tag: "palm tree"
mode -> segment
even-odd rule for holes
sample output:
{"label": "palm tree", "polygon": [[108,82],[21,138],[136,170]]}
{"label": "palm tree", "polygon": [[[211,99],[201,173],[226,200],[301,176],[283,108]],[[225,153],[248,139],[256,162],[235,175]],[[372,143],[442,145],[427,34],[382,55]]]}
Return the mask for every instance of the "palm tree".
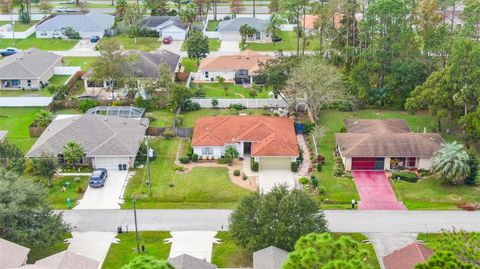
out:
{"label": "palm tree", "polygon": [[82,146],[75,141],[71,140],[64,145],[63,150],[63,156],[66,162],[71,164],[73,169],[75,161],[81,160],[83,158],[84,154],[84,150]]}
{"label": "palm tree", "polygon": [[45,110],[44,111],[40,111],[40,112],[36,114],[34,121],[34,125],[38,126],[36,127],[46,128],[52,121],[54,117],[53,113]]}
{"label": "palm tree", "polygon": [[225,83],[225,78],[224,78],[220,76],[218,76],[217,79],[219,82],[219,83],[224,91],[225,92],[225,96],[229,95],[228,94],[228,88],[229,88],[228,84]]}
{"label": "palm tree", "polygon": [[432,171],[436,176],[440,180],[444,183],[452,184],[456,184],[463,183],[466,178],[470,175],[469,159],[469,155],[465,150],[463,145],[458,143],[456,141],[454,142],[445,144],[434,156],[432,162]]}
{"label": "palm tree", "polygon": [[229,164],[232,164],[233,160],[239,157],[239,153],[236,148],[232,146],[228,146],[225,150],[224,154],[226,162]]}
{"label": "palm tree", "polygon": [[187,4],[186,7],[180,10],[179,15],[182,22],[186,24],[188,28],[188,31],[190,31],[193,24],[196,21],[198,13],[197,11],[198,11],[197,5],[193,3],[189,3],[191,4]]}
{"label": "palm tree", "polygon": [[275,39],[281,36],[281,24],[283,24],[286,22],[285,21],[279,14],[275,13],[273,13],[270,17],[267,24],[266,33],[271,35],[272,41],[273,43]]}

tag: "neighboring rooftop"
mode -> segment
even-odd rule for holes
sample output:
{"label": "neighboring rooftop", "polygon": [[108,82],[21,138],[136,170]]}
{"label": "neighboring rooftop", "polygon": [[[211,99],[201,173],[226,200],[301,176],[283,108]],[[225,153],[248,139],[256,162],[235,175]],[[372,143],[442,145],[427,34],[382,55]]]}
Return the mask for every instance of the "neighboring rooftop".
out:
{"label": "neighboring rooftop", "polygon": [[228,20],[224,20],[219,23],[217,31],[221,32],[232,31],[238,32],[241,26],[245,24],[249,25],[249,26],[254,28],[258,31],[263,32],[265,32],[267,27],[268,22],[265,20],[257,18],[251,17],[241,17],[243,18],[239,18]]}
{"label": "neighboring rooftop", "polygon": [[62,119],[54,120],[46,129],[31,148],[27,154],[28,157],[37,157],[42,155],[42,153],[57,155],[63,153],[63,146],[68,142],[73,140],[82,145],[87,157],[100,156],[135,156],[148,126],[148,119],[132,119],[113,116],[106,116],[86,114]]}
{"label": "neighboring rooftop", "polygon": [[247,49],[247,50],[235,55],[212,56],[202,59],[202,60],[198,69],[202,71],[207,70],[233,70],[246,69],[251,74],[258,70],[260,63],[266,63],[268,60],[273,58],[273,57],[266,55],[261,54]]}
{"label": "neighboring rooftop", "polygon": [[171,258],[167,261],[177,269],[215,269],[218,267],[217,266],[200,259],[194,257],[186,254],[182,254],[182,255],[172,258]]}
{"label": "neighboring rooftop", "polygon": [[144,27],[153,28],[163,28],[173,24],[174,25],[182,29],[187,29],[187,26],[181,21],[179,17],[175,16],[148,16],[143,19],[140,24]]}
{"label": "neighboring rooftop", "polygon": [[252,141],[252,156],[299,156],[297,140],[292,120],[290,118],[266,116],[211,116],[200,118],[197,120],[193,135],[192,142],[192,146],[222,146],[240,141]]}
{"label": "neighboring rooftop", "polygon": [[156,52],[134,51],[129,51],[125,54],[132,55],[137,55],[133,67],[133,72],[134,76],[138,77],[149,78],[159,78],[159,66],[164,63],[170,70],[172,76],[180,61],[180,55],[174,53],[167,50],[161,50]]}
{"label": "neighboring rooftop", "polygon": [[108,29],[113,26],[114,22],[114,16],[106,14],[96,12],[92,12],[88,14],[57,15],[52,18],[47,20],[40,24],[36,26],[36,31],[56,31],[68,26],[72,27],[76,31],[100,30],[104,30]]}
{"label": "neighboring rooftop", "polygon": [[347,119],[344,122],[348,133],[359,133],[380,134],[403,133],[411,133],[411,129],[410,129],[405,121],[400,119]]}
{"label": "neighboring rooftop", "polygon": [[260,250],[253,253],[253,269],[281,269],[283,264],[288,256],[288,252],[274,246],[271,246]]}
{"label": "neighboring rooftop", "polygon": [[97,269],[99,265],[99,262],[90,258],[84,256],[70,251],[63,251],[43,259],[36,261],[35,265],[46,268],[51,269]]}
{"label": "neighboring rooftop", "polygon": [[415,242],[411,244],[388,255],[383,258],[385,269],[413,269],[417,264],[426,262],[430,256],[432,256],[434,252],[422,244]]}
{"label": "neighboring rooftop", "polygon": [[134,107],[130,106],[98,106],[88,110],[85,114],[101,115],[108,116],[114,116],[124,118],[143,118],[145,114],[145,109],[143,108]]}
{"label": "neighboring rooftop", "polygon": [[15,268],[19,267],[25,264],[27,260],[27,256],[30,250],[30,249],[14,243],[4,239],[0,238],[0,269]]}
{"label": "neighboring rooftop", "polygon": [[13,55],[4,58],[0,63],[0,79],[37,79],[41,77],[47,70],[56,64],[61,60],[62,56],[52,53],[34,48],[31,48],[25,51],[21,51]]}

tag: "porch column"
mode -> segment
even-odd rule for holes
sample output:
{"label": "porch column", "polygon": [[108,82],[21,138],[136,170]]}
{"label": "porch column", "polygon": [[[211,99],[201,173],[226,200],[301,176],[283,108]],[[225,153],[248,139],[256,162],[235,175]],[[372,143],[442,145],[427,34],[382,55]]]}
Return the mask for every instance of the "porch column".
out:
{"label": "porch column", "polygon": [[384,162],[384,170],[390,170],[390,164],[391,158],[389,157],[385,157]]}

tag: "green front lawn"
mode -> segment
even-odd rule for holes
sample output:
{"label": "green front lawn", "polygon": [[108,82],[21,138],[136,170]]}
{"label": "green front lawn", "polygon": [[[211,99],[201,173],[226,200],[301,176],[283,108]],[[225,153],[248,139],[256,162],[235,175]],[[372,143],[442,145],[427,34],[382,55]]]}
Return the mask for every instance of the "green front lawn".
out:
{"label": "green front lawn", "polygon": [[216,31],[220,21],[210,20],[209,19],[207,26],[207,31]]}
{"label": "green front lawn", "polygon": [[8,130],[7,139],[8,141],[20,147],[22,151],[26,153],[34,143],[37,139],[29,137],[29,132],[28,128],[33,121],[37,113],[43,110],[43,108],[37,107],[24,107],[14,108],[0,107],[0,130]]}
{"label": "green front lawn", "polygon": [[213,244],[212,259],[212,263],[216,265],[220,268],[252,268],[252,254],[245,250],[241,248],[233,242],[232,236],[230,232],[217,232],[216,238],[220,239],[220,244]]}
{"label": "green front lawn", "polygon": [[70,76],[68,75],[54,75],[50,78],[49,83],[49,85],[63,86]]}
{"label": "green front lawn", "polygon": [[73,238],[72,237],[71,233],[66,233],[68,234],[65,234],[62,240],[60,240],[53,244],[48,246],[44,246],[31,248],[29,253],[28,254],[28,259],[27,263],[32,264],[36,262],[36,261],[47,257],[65,250],[67,250],[69,244],[65,243],[64,240],[65,239]]}
{"label": "green front lawn", "polygon": [[134,38],[131,38],[126,35],[118,35],[114,37],[108,37],[104,38],[99,41],[99,45],[104,40],[112,39],[118,41],[123,47],[124,50],[134,50],[149,51],[153,51],[158,50],[161,44],[158,37],[137,37],[136,39],[136,43],[134,42]]}
{"label": "green front lawn", "polygon": [[181,63],[184,67],[186,72],[197,72],[198,70],[198,68],[196,60],[188,58],[189,57],[183,57]]}
{"label": "green front lawn", "polygon": [[[232,83],[226,83],[228,86],[227,94],[225,94],[225,91],[220,83],[204,83],[200,84],[191,84],[197,88],[201,87],[206,93],[206,97],[215,98],[224,98],[239,99],[252,98],[249,93],[250,89],[245,88],[241,85],[236,85]],[[255,97],[260,99],[264,98],[268,98],[268,94],[270,90],[266,88],[262,88],[264,89],[260,92],[257,91],[257,96]]]}
{"label": "green front lawn", "polygon": [[[48,195],[47,199],[53,209],[68,209],[67,204],[67,198],[70,198],[71,202],[71,209],[76,205],[76,202],[82,198],[88,186],[88,177],[72,176],[68,176],[64,177],[53,178],[53,187],[46,187],[48,191]],[[62,186],[68,182],[70,183],[69,187],[66,187],[66,191],[62,193]],[[43,183],[47,186],[47,179],[43,179]]]}
{"label": "green front lawn", "polygon": [[[208,41],[210,52],[218,51],[220,47],[221,43],[222,42],[218,39],[214,38],[209,38]],[[181,51],[187,51],[186,44],[186,42],[183,42],[181,49]]]}
{"label": "green front lawn", "polygon": [[[17,21],[15,21],[14,30],[16,32],[22,32],[26,31],[34,25],[38,23],[40,21],[32,21],[29,23],[24,23]],[[7,24],[11,24],[11,21],[0,21],[0,26]]]}
{"label": "green front lawn", "polygon": [[0,97],[12,97],[31,96],[45,96],[47,97],[52,95],[45,89],[47,88],[44,88],[40,90],[20,90],[22,89],[16,90],[0,90]]}
{"label": "green front lawn", "polygon": [[[274,43],[270,42],[263,43],[253,42],[249,42],[245,45],[244,49],[249,49],[255,51],[276,51],[280,50],[285,51],[296,51],[297,46],[296,43],[296,36],[295,32],[291,31],[283,31],[281,35],[282,41]],[[309,40],[307,38],[307,43],[306,50],[309,51],[316,50],[319,46],[317,41],[315,39]],[[300,39],[300,51],[302,48],[302,39]]]}
{"label": "green front lawn", "polygon": [[157,111],[148,112],[146,117],[152,117],[156,120],[150,122],[149,126],[152,127],[172,127],[173,125],[174,114],[165,110],[159,110]]}
{"label": "green front lawn", "polygon": [[36,38],[34,33],[26,39],[0,39],[0,49],[8,47],[15,47],[19,49],[26,50],[33,47],[43,50],[58,51],[63,51],[68,50],[74,47],[80,40],[55,39],[45,38]]}
{"label": "green front lawn", "polygon": [[82,71],[86,71],[90,68],[97,58],[95,57],[64,57],[63,60],[63,65],[66,66],[80,66]]}
{"label": "green front lawn", "polygon": [[362,243],[362,241],[367,240],[368,240],[368,237],[360,233],[332,233],[332,237],[334,238],[338,238],[342,236],[347,236],[360,243],[361,247],[361,249],[365,250],[368,253],[367,257],[365,261],[371,268],[378,269],[380,268],[379,260],[378,259],[372,243],[371,242],[367,243]]}
{"label": "green front lawn", "polygon": [[[232,111],[229,109],[201,109],[197,111],[188,112],[181,114],[182,116],[182,127],[194,127],[195,125],[196,120],[200,117],[210,116],[223,115],[230,115]],[[246,109],[237,112],[241,113],[245,113],[251,115],[272,115],[270,111],[261,109]]]}
{"label": "green front lawn", "polygon": [[250,191],[237,186],[230,182],[227,172],[227,168],[194,168],[189,173],[179,174],[174,170],[175,166],[174,162],[181,140],[177,139],[155,139],[150,142],[151,147],[155,150],[157,157],[150,165],[151,169],[152,193],[151,197],[148,196],[148,189],[146,183],[146,169],[138,169],[133,177],[129,181],[125,192],[126,202],[124,208],[132,208],[131,197],[137,197],[137,208],[233,208],[243,196],[249,194]]}
{"label": "green front lawn", "polygon": [[[134,230],[134,227],[129,227],[129,233],[124,233],[117,236],[120,241],[118,244],[112,243],[102,266],[103,269],[117,269],[127,264],[138,255],[144,255],[136,253],[136,239]],[[171,237],[170,232],[148,231],[142,231],[140,234],[140,246],[144,245],[146,250],[145,255],[153,256],[161,260],[167,260],[169,255],[171,244],[165,244],[163,240]]]}

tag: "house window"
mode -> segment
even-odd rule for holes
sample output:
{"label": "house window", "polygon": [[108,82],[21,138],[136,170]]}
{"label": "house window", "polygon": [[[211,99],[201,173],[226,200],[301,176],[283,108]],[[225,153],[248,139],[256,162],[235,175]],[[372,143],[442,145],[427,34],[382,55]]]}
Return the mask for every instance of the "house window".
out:
{"label": "house window", "polygon": [[48,35],[46,31],[41,31],[40,34],[40,36],[47,36]]}
{"label": "house window", "polygon": [[205,72],[205,78],[209,78],[209,72]]}
{"label": "house window", "polygon": [[12,80],[11,84],[12,82],[12,86],[19,86],[20,84],[20,80]]}
{"label": "house window", "polygon": [[202,155],[213,155],[213,148],[202,148]]}
{"label": "house window", "polygon": [[30,87],[31,85],[31,80],[27,80],[27,86]]}
{"label": "house window", "polygon": [[260,32],[256,32],[256,38],[258,41],[261,37],[261,33]]}

